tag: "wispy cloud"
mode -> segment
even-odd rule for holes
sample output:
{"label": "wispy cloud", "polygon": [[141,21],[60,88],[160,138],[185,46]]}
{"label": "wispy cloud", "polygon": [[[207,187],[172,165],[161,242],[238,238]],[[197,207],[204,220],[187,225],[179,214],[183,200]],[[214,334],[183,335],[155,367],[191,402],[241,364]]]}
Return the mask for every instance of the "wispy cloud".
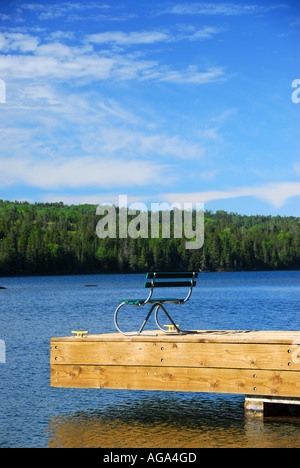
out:
{"label": "wispy cloud", "polygon": [[122,187],[139,186],[152,185],[154,178],[157,183],[165,183],[168,177],[164,166],[149,161],[134,159],[125,160],[118,158],[81,157],[69,158],[60,158],[43,160],[31,158],[1,158],[0,163],[0,183],[2,187],[19,184],[31,186],[44,190],[52,190],[62,188],[69,188],[96,187],[105,189],[117,186]]}
{"label": "wispy cloud", "polygon": [[226,78],[225,72],[221,67],[215,68],[211,68],[205,71],[199,71],[198,67],[194,66],[189,66],[187,70],[181,71],[167,71],[164,73],[159,73],[161,74],[160,78],[157,74],[159,80],[168,82],[179,83],[201,84],[214,82],[222,80]]}
{"label": "wispy cloud", "polygon": [[189,40],[194,41],[204,39],[210,39],[223,30],[223,29],[213,26],[205,26],[201,28],[197,28],[191,26],[187,27],[182,27],[177,30],[172,31],[172,30],[157,31],[157,30],[125,32],[119,31],[110,31],[89,35],[85,38],[89,42],[99,44],[107,44],[111,43],[123,46],[142,44],[153,44],[157,42],[175,42],[183,40]]}
{"label": "wispy cloud", "polygon": [[169,38],[168,34],[161,32],[156,31],[134,32],[126,33],[119,31],[110,31],[102,33],[98,33],[90,35],[86,38],[89,42],[100,44],[107,43],[114,43],[119,45],[144,44],[151,44],[157,42],[168,40]]}
{"label": "wispy cloud", "polygon": [[8,55],[0,57],[0,73],[3,78],[8,80],[17,79],[30,79],[32,80],[41,78],[66,80],[71,79],[85,78],[96,79],[106,79],[111,77],[112,70],[118,68],[119,72],[124,65],[124,60],[118,63],[116,58],[112,59],[105,57],[101,57],[91,54],[73,54],[70,48],[70,57],[62,56],[62,47],[57,44],[52,47],[53,54],[39,54],[38,50],[36,55]]}
{"label": "wispy cloud", "polygon": [[[262,199],[276,209],[283,207],[290,198],[299,195],[299,158],[291,148],[293,139],[290,109],[297,110],[290,100],[290,82],[286,78],[292,59],[291,44],[272,35],[283,17],[281,32],[285,32],[292,21],[292,2],[270,0],[241,2],[234,0],[207,1],[137,2],[122,3],[68,0],[48,2],[28,0],[11,7],[1,6],[3,24],[0,30],[0,78],[6,85],[6,103],[0,105],[1,156],[0,169],[0,184],[9,193],[17,192],[45,194],[65,193],[71,197],[76,194],[109,193],[120,188],[134,196],[147,192],[154,197],[159,191],[158,201],[185,200],[205,202],[250,197],[260,207]],[[283,65],[279,71],[274,50]],[[280,99],[270,100],[271,93],[281,95]],[[260,66],[268,55],[268,68]],[[236,24],[243,19],[243,32]],[[130,22],[123,24],[126,15]]]}
{"label": "wispy cloud", "polygon": [[30,2],[19,5],[19,10],[28,11],[35,14],[39,20],[44,21],[61,18],[63,17],[67,21],[78,19],[82,15],[86,16],[87,12],[93,11],[95,18],[95,11],[100,11],[104,12],[110,9],[110,5],[103,3],[92,2],[86,1],[88,2],[59,2],[59,4],[50,4],[49,2],[43,3],[30,3]]}
{"label": "wispy cloud", "polygon": [[251,4],[243,5],[239,3],[232,3],[226,2],[222,3],[204,2],[188,2],[184,3],[179,3],[175,5],[171,6],[167,8],[162,11],[164,13],[169,13],[179,15],[210,15],[236,16],[248,14],[260,14],[274,9],[281,8],[287,8],[287,5],[283,3],[279,4],[267,5]]}
{"label": "wispy cloud", "polygon": [[[86,79],[91,81],[112,79],[121,80],[153,80],[177,83],[202,84],[222,80],[226,77],[223,67],[217,67],[201,70],[196,66],[190,66],[182,70],[174,70],[170,67],[153,60],[142,58],[137,55],[110,51],[95,51],[90,42],[115,42],[120,44],[147,43],[166,40],[167,34],[156,32],[132,33],[121,33],[106,33],[89,36],[78,46],[71,46],[59,41],[42,43],[38,37],[20,33],[14,33],[0,34],[0,49],[8,55],[0,55],[0,74],[3,79],[12,80],[26,79],[35,80],[41,79],[76,80]],[[211,35],[213,30],[202,30],[202,35]],[[194,31],[192,37],[201,32]]]}
{"label": "wispy cloud", "polygon": [[[234,199],[244,197],[254,197],[260,200],[266,201],[274,209],[280,209],[291,197],[300,196],[300,183],[290,182],[275,182],[259,186],[253,186],[242,187],[226,191],[216,191],[183,193],[165,193],[146,195],[128,195],[128,203],[136,202],[151,203],[155,201],[159,203],[165,202],[171,204],[180,203],[183,207],[185,203],[191,203],[194,207],[196,203],[206,203],[217,200]],[[41,199],[45,201],[62,201],[69,204],[84,203],[98,204],[104,202],[118,204],[118,198],[121,193],[111,192],[104,193],[84,194],[71,195],[73,194],[57,193],[45,194],[41,195]]]}
{"label": "wispy cloud", "polygon": [[187,193],[175,193],[161,194],[157,197],[170,203],[178,202],[183,203],[187,202],[194,203],[198,202],[201,203],[205,203],[216,200],[220,200],[244,197],[254,197],[267,202],[272,206],[277,209],[283,206],[291,197],[300,196],[300,182],[272,182],[257,186],[248,186],[235,188],[231,190],[222,190]]}
{"label": "wispy cloud", "polygon": [[[0,109],[5,117],[1,122],[1,156],[22,154],[22,158],[39,157],[55,158],[58,153],[61,157],[97,156],[98,158],[116,160],[120,158],[127,159],[139,159],[157,161],[157,165],[161,166],[166,163],[173,166],[177,160],[188,160],[201,161],[205,155],[205,150],[200,139],[193,141],[172,129],[162,129],[158,124],[156,115],[141,112],[137,104],[110,98],[106,98],[99,92],[82,92],[78,95],[75,90],[64,92],[64,88],[60,89],[48,80],[44,82],[31,80],[24,84],[21,90],[16,86],[5,107]],[[22,124],[26,120],[26,127]]]}

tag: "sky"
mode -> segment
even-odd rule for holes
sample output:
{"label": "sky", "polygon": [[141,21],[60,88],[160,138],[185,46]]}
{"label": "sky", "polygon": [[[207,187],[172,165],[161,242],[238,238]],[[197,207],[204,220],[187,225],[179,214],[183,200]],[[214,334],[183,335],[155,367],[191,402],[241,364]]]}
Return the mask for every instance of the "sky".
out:
{"label": "sky", "polygon": [[151,203],[204,203],[205,210],[221,210],[249,215],[300,216],[300,0],[199,1],[175,0],[36,1],[0,0],[0,198],[11,201],[82,203],[118,203],[119,195],[127,195],[129,203],[136,201],[144,203],[151,208]]}

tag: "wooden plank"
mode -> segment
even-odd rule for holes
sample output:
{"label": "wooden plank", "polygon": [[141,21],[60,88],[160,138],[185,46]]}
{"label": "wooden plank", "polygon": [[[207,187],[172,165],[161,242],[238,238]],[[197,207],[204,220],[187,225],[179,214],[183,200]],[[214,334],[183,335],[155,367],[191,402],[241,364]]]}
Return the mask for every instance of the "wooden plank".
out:
{"label": "wooden plank", "polygon": [[145,342],[125,341],[118,342],[114,341],[86,341],[82,340],[73,341],[51,341],[50,364],[108,365],[118,365],[155,366],[166,367],[170,366],[193,367],[209,367],[287,370],[288,371],[300,370],[300,347],[292,347],[288,345],[273,344],[229,343],[166,342],[158,341]]}
{"label": "wooden plank", "polygon": [[300,405],[300,398],[295,397],[293,398],[289,397],[271,396],[262,396],[250,395],[252,396],[245,395],[245,399],[248,401],[256,402],[261,401],[265,403],[274,404],[298,405]]}
{"label": "wooden plank", "polygon": [[[190,334],[181,334],[177,335],[171,334],[167,335],[159,330],[153,330],[158,336],[154,338],[156,342],[187,342],[210,343],[214,342],[231,343],[274,343],[291,345],[295,347],[300,345],[300,331],[259,331],[237,330],[196,330]],[[102,341],[109,342],[113,341],[120,342],[125,341],[140,342],[153,341],[153,337],[144,335],[134,336],[125,336],[118,333],[113,333],[109,334],[91,334],[81,338],[73,336],[57,337],[52,338],[50,342],[67,341],[95,341],[97,342]]]}
{"label": "wooden plank", "polygon": [[295,372],[262,370],[254,372],[246,369],[200,368],[170,367],[160,368],[149,366],[91,366],[69,365],[51,365],[51,386],[56,387],[96,388],[176,391],[209,392],[255,395],[262,395],[296,397],[300,396],[300,372]]}

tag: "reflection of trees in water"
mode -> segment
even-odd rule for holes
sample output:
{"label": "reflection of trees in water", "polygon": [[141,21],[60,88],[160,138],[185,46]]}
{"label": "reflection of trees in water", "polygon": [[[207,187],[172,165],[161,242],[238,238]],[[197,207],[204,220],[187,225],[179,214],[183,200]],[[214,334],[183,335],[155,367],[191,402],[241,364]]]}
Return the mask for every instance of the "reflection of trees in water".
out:
{"label": "reflection of trees in water", "polygon": [[201,394],[197,395],[181,393],[174,394],[167,392],[163,395],[157,392],[150,394],[146,392],[134,392],[133,398],[128,397],[121,402],[85,412],[75,412],[65,416],[53,418],[49,425],[50,440],[49,447],[59,447],[146,448],[186,448],[221,447],[300,447],[300,427],[299,420],[289,421],[285,420],[279,424],[274,420],[269,422],[263,421],[244,421],[244,400],[243,396]]}

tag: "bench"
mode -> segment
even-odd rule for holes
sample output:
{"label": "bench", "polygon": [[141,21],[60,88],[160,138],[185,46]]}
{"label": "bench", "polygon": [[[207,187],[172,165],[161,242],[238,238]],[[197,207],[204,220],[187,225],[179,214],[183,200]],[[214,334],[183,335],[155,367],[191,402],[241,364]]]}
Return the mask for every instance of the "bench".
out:
{"label": "bench", "polygon": [[[165,333],[187,333],[187,330],[180,330],[179,327],[173,320],[165,308],[165,304],[174,304],[181,305],[188,301],[191,295],[193,287],[197,286],[195,280],[198,276],[197,272],[155,272],[151,273],[147,273],[144,285],[145,288],[151,288],[147,298],[139,299],[122,299],[120,304],[115,311],[114,318],[115,325],[118,331],[124,335],[130,336],[143,334],[144,335],[156,336],[158,334],[147,332],[142,331],[155,308],[155,320],[158,327],[161,330]],[[120,327],[118,323],[118,314],[121,308],[125,306],[131,306],[140,307],[148,304],[152,305],[138,331],[132,332],[124,332]],[[185,298],[167,297],[154,298],[154,290],[162,288],[174,288],[183,287],[188,288],[188,292]],[[161,309],[171,323],[171,325],[167,325],[169,330],[164,329],[159,323],[158,318],[158,312]]]}

